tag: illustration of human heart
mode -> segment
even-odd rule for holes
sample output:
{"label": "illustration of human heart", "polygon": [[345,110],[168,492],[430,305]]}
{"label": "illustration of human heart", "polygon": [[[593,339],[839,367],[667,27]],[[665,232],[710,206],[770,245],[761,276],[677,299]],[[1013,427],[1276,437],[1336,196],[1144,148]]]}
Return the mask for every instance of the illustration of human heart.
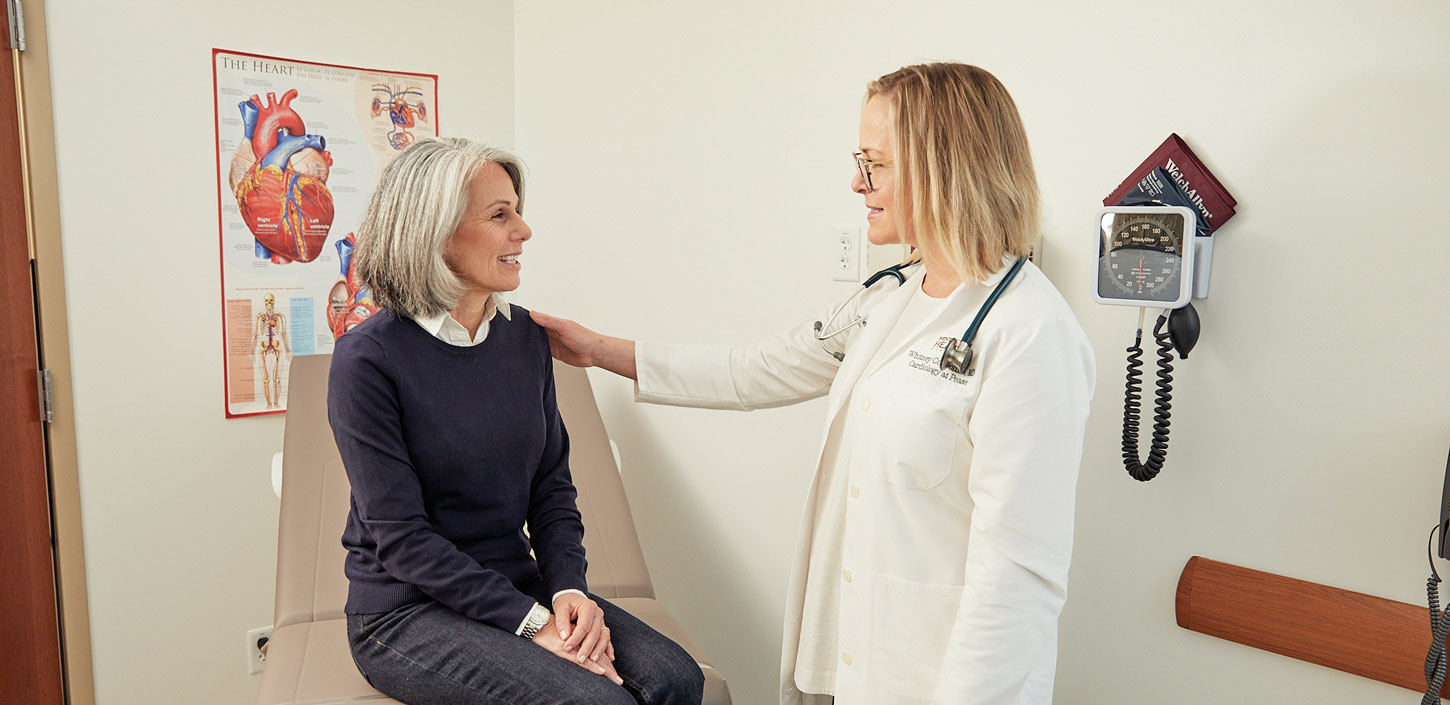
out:
{"label": "illustration of human heart", "polygon": [[353,254],[356,246],[355,233],[349,233],[346,237],[335,242],[340,264],[340,274],[329,293],[329,306],[327,312],[327,318],[335,339],[376,313],[379,309],[371,294],[370,288],[362,283],[355,275],[353,268]]}
{"label": "illustration of human heart", "polygon": [[256,254],[279,265],[293,261],[310,262],[321,253],[334,218],[333,198],[326,184],[333,160],[321,135],[307,134],[302,118],[290,105],[299,93],[294,89],[286,91],[278,102],[274,93],[268,93],[265,106],[256,95],[238,105],[243,121],[243,139],[232,159],[229,179],[240,213],[257,242]]}

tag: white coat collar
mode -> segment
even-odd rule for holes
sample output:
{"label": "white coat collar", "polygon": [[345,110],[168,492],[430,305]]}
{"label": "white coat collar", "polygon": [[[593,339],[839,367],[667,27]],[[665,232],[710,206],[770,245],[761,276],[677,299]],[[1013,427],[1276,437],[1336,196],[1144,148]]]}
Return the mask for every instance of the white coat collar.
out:
{"label": "white coat collar", "polygon": [[995,287],[1003,279],[1010,270],[1017,258],[1009,254],[1002,258],[1001,266],[990,276],[984,281],[980,283],[984,286]]}

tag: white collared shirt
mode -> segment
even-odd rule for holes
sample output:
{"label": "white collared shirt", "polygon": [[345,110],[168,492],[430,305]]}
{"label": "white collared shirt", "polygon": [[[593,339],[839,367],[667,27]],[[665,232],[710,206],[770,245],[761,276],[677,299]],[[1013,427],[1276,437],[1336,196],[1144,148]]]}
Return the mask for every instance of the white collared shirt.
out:
{"label": "white collared shirt", "polygon": [[[476,333],[470,337],[468,330],[446,311],[430,316],[415,316],[411,318],[429,334],[451,345],[462,347],[476,346],[484,341],[488,335],[491,321],[496,314],[501,314],[507,320],[511,320],[511,306],[494,293],[485,304],[483,319]],[[520,623],[515,631],[515,635],[521,635],[528,619],[538,611],[549,609],[537,603]],[[565,589],[555,594],[552,599],[556,601],[563,594],[572,593],[588,598],[583,591],[576,589]]]}
{"label": "white collared shirt", "polygon": [[463,347],[475,346],[483,342],[488,334],[491,321],[496,314],[502,314],[506,320],[511,320],[511,306],[496,294],[491,294],[486,302],[482,321],[476,333],[471,338],[466,328],[455,319],[446,310],[431,316],[412,316],[413,320],[431,335],[451,345]]}

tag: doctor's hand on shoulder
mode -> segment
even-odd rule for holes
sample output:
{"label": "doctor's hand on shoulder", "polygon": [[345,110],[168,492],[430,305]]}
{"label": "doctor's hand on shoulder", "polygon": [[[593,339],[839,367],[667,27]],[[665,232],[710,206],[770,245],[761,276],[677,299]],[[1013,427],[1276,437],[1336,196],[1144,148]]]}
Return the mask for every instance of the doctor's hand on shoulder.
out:
{"label": "doctor's hand on shoulder", "polygon": [[597,366],[630,379],[637,379],[634,341],[599,334],[573,321],[548,315],[537,311],[529,311],[533,321],[547,331],[552,356],[567,364],[579,367]]}

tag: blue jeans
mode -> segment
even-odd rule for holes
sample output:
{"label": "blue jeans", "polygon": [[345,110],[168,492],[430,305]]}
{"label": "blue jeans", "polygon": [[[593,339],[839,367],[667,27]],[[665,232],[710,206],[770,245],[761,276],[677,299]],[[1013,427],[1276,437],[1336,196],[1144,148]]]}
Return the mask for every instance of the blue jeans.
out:
{"label": "blue jeans", "polygon": [[602,608],[616,654],[614,665],[624,683],[623,687],[510,632],[471,620],[433,601],[411,604],[388,613],[347,615],[348,633],[354,660],[371,685],[387,695],[408,705],[700,705],[704,679],[700,667],[681,647],[625,611],[596,596],[589,596]]}

